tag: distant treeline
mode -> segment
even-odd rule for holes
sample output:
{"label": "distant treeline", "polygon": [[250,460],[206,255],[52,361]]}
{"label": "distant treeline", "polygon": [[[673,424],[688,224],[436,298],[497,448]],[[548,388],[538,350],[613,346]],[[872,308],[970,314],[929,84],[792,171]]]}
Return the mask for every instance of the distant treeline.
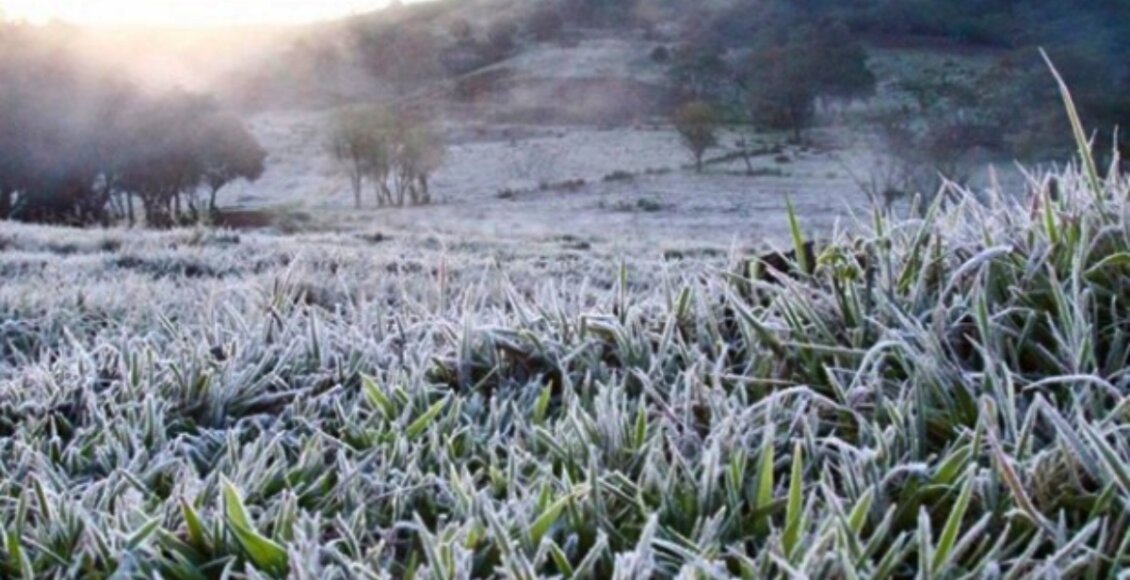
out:
{"label": "distant treeline", "polygon": [[159,227],[206,219],[217,210],[216,194],[225,185],[239,178],[256,179],[262,172],[266,154],[237,117],[225,113],[208,97],[179,92],[155,95],[145,93],[110,71],[90,63],[69,49],[65,31],[0,24],[0,219],[83,225],[125,221]]}
{"label": "distant treeline", "polygon": [[1045,48],[1067,80],[1089,126],[1105,130],[1107,146],[1112,128],[1130,125],[1130,63],[1130,3],[1120,0],[869,0],[762,0],[736,3],[728,8],[703,15],[702,37],[726,47],[749,46],[751,39],[787,35],[801,27],[825,26],[829,21],[844,24],[857,38],[896,40],[900,38],[934,38],[965,46],[982,46],[1003,50],[998,80],[1015,86],[1006,89],[1019,99],[1012,104],[1015,116],[1045,116],[1045,108],[1059,106],[1054,84],[1036,48]]}

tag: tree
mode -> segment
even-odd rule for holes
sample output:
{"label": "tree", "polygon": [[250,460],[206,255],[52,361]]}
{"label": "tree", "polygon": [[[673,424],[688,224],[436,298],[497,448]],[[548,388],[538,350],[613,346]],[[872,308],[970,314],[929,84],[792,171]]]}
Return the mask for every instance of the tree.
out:
{"label": "tree", "polygon": [[488,28],[486,45],[484,49],[485,56],[492,62],[504,59],[514,52],[516,45],[516,38],[518,31],[518,26],[511,20],[500,20],[492,23]]}
{"label": "tree", "polygon": [[548,42],[557,40],[561,38],[564,28],[564,19],[558,11],[548,6],[535,10],[528,18],[526,22],[526,32],[538,42]]}
{"label": "tree", "polygon": [[563,16],[567,19],[587,26],[608,27],[621,27],[634,23],[635,12],[640,0],[565,0],[562,5]]}
{"label": "tree", "polygon": [[[875,200],[889,206],[897,199],[920,194],[928,200],[941,190],[943,179],[961,183],[967,181],[971,174],[973,153],[978,149],[999,152],[1005,149],[1007,125],[987,104],[992,98],[989,94],[955,79],[946,67],[938,69],[927,68],[893,86],[893,92],[903,103],[878,109],[871,114],[871,125],[877,138],[876,165],[868,179],[855,178],[860,187]],[[1005,78],[999,71],[984,79],[995,85]]]}
{"label": "tree", "polygon": [[668,55],[670,63],[668,75],[678,97],[688,100],[720,99],[731,77],[730,68],[723,56],[721,48],[716,45],[706,42],[697,41],[681,44]]}
{"label": "tree", "polygon": [[377,207],[430,204],[429,177],[442,163],[444,153],[443,144],[424,121],[381,106],[365,106],[346,109],[337,115],[332,132],[330,144],[331,153],[339,161],[350,180],[356,207],[362,208],[362,192],[367,181],[373,189]]}
{"label": "tree", "polygon": [[703,172],[703,156],[708,149],[717,145],[716,131],[718,123],[718,117],[713,107],[707,103],[700,101],[695,101],[684,105],[677,110],[674,119],[675,127],[679,134],[685,147],[691,152],[695,162],[696,172]]}
{"label": "tree", "polygon": [[0,137],[0,217],[30,221],[79,225],[106,224],[123,218],[135,222],[135,201],[140,202],[149,227],[166,227],[204,217],[198,191],[206,185],[213,190],[209,205],[214,211],[216,191],[238,177],[253,179],[262,174],[264,153],[236,116],[224,114],[212,99],[182,92],[154,96],[143,92],[105,68],[88,61],[68,44],[68,31],[0,26]]}
{"label": "tree", "polygon": [[747,103],[751,121],[758,127],[793,131],[794,139],[800,140],[802,131],[813,122],[818,99],[848,100],[872,96],[877,81],[866,65],[867,55],[861,44],[852,40],[846,28],[841,25],[832,25],[821,28],[799,28],[784,39],[776,39],[754,51],[743,67],[741,82],[748,92]]}
{"label": "tree", "polygon": [[432,203],[429,183],[429,176],[440,167],[445,156],[445,151],[441,141],[428,125],[419,121],[411,121],[402,127],[401,140],[396,162],[396,170],[399,176],[398,183],[398,195],[402,201],[406,190],[413,205],[424,205]]}
{"label": "tree", "polygon": [[209,190],[208,212],[214,217],[218,212],[217,199],[218,192],[228,184],[241,179],[256,181],[261,177],[265,169],[266,152],[238,117],[229,114],[212,116],[202,125],[197,139],[200,146],[201,164],[204,183]]}
{"label": "tree", "polygon": [[206,98],[186,93],[173,93],[148,103],[133,114],[132,127],[123,137],[122,146],[129,152],[119,179],[120,187],[138,197],[141,203],[147,226],[164,228],[176,225],[187,215],[194,221],[200,218],[200,209],[196,203],[195,194],[203,179],[204,164],[200,149],[205,145],[199,138],[199,124],[215,112],[215,104]]}
{"label": "tree", "polygon": [[457,43],[463,43],[472,42],[474,38],[474,29],[470,22],[464,18],[457,18],[450,23],[448,27],[448,32]]}
{"label": "tree", "polygon": [[406,90],[414,83],[433,78],[441,72],[439,60],[441,49],[440,40],[435,37],[430,29],[415,22],[389,23],[371,27],[357,25],[351,29],[351,43],[362,64],[373,77],[392,83],[398,90]]}
{"label": "tree", "polygon": [[368,126],[375,112],[369,108],[356,107],[341,111],[335,115],[329,143],[330,152],[342,167],[349,179],[356,209],[361,209],[363,188],[374,147],[373,138]]}

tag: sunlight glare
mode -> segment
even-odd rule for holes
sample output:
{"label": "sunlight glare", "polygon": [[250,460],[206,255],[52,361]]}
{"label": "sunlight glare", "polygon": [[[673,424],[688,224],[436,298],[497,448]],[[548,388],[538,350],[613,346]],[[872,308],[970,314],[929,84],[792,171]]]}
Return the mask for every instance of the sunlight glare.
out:
{"label": "sunlight glare", "polygon": [[80,25],[103,26],[123,26],[134,25],[198,27],[207,26],[268,24],[291,24],[345,16],[379,8],[386,4],[387,0],[113,0],[0,0],[0,13],[9,18],[39,23],[57,20]]}

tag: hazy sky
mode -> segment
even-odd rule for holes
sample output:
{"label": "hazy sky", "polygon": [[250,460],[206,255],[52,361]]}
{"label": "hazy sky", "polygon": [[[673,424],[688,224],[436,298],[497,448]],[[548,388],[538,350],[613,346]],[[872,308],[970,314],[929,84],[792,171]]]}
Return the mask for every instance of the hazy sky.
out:
{"label": "hazy sky", "polygon": [[314,21],[376,9],[386,4],[388,0],[0,0],[0,11],[9,18],[43,22],[54,18],[77,24],[96,25],[128,25],[133,24],[156,25],[196,26],[235,24],[293,23]]}

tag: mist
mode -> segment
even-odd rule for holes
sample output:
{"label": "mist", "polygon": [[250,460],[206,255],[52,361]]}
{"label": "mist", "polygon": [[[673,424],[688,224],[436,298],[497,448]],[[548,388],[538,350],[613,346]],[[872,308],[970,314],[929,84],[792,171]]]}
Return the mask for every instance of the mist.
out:
{"label": "mist", "polygon": [[1124,0],[450,0],[388,6],[350,1],[0,0],[41,22],[0,21],[0,578],[1130,578],[1130,173],[1130,13]]}

